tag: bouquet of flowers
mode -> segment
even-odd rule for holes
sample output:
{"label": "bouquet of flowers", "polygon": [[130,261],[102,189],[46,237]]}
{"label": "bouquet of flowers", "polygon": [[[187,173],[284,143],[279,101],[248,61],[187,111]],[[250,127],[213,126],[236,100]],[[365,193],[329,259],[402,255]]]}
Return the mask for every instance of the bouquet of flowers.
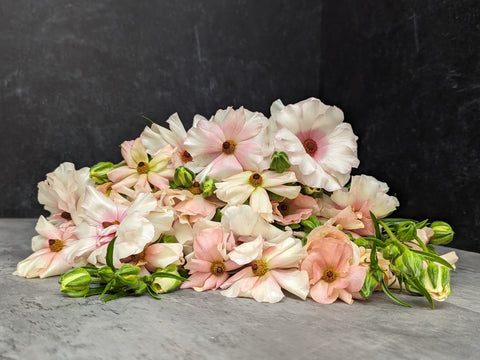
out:
{"label": "bouquet of flowers", "polygon": [[304,300],[308,297],[319,303],[328,304],[340,299],[350,305],[354,299],[365,299],[378,289],[398,304],[410,306],[394,294],[403,290],[424,296],[433,308],[433,300],[442,301],[450,294],[450,273],[457,259],[454,251],[440,256],[432,244],[447,244],[453,239],[453,231],[447,223],[409,220],[388,217],[399,205],[397,198],[389,194],[387,184],[367,175],[351,176],[351,170],[358,166],[356,135],[338,107],[326,105],[313,97],[298,103],[285,106],[279,99],[271,105],[271,118],[244,108],[219,110],[209,119],[196,115],[188,132],[176,113],[168,119],[169,130],[152,122],[137,139],[124,142],[121,146],[123,161],[117,164],[105,162],[77,170],[72,163],[63,163],[39,184],[38,200],[50,214],[47,218],[40,215],[32,242],[33,254],[19,263],[14,274],[28,278],[60,275],[61,291],[72,297],[99,295],[105,301],[129,295],[149,294],[154,297],[177,288],[199,291],[216,290],[226,297],[249,297],[261,302],[280,302],[286,291]]}

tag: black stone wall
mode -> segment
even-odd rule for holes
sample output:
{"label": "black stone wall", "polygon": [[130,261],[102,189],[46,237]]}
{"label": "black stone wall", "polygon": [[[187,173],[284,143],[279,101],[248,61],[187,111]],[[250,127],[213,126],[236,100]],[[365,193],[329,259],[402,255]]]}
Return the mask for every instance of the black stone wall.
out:
{"label": "black stone wall", "polygon": [[478,200],[480,167],[479,124],[479,6],[472,0],[418,1],[242,1],[238,0],[208,1],[117,1],[3,0],[0,4],[0,144],[3,195],[0,203],[0,217],[37,217],[42,211],[36,200],[36,184],[63,161],[72,161],[82,168],[103,160],[120,160],[119,143],[137,137],[147,124],[142,115],[161,123],[176,111],[188,127],[195,113],[209,116],[219,108],[244,106],[268,114],[271,102],[281,97],[287,104],[312,96],[342,108],[359,138],[360,172],[370,174],[389,184],[392,192],[398,195],[401,205],[398,216],[449,220],[459,234],[452,246],[480,251],[480,206]]}

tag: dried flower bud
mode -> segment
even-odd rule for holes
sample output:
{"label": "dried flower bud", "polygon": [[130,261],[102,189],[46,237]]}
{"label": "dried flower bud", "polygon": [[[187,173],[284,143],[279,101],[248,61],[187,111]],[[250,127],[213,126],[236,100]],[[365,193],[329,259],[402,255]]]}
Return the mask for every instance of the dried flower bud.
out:
{"label": "dried flower bud", "polygon": [[432,231],[433,230],[434,231],[434,235],[430,238],[430,243],[438,245],[439,244],[444,245],[449,243],[453,240],[454,234],[453,230],[449,224],[445,222],[441,221],[436,221],[431,224]]}
{"label": "dried flower bud", "polygon": [[82,297],[86,296],[89,291],[91,279],[91,277],[87,270],[80,267],[69,270],[65,273],[61,275],[59,282],[61,285],[61,289],[60,291],[65,293],[69,296],[74,297]]}

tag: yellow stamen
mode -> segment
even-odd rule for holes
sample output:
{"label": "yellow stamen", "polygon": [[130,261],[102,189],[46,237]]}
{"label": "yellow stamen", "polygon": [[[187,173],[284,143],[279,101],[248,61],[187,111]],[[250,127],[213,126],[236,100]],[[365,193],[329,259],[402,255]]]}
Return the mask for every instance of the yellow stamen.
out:
{"label": "yellow stamen", "polygon": [[121,223],[117,220],[116,220],[112,222],[102,222],[103,229],[104,228],[106,228],[113,225],[118,225]]}
{"label": "yellow stamen", "polygon": [[193,194],[197,195],[202,193],[201,186],[200,188],[200,183],[197,181],[196,180],[188,190]]}
{"label": "yellow stamen", "polygon": [[249,183],[253,186],[260,186],[263,182],[262,176],[261,175],[257,173],[253,173],[249,178]]}
{"label": "yellow stamen", "polygon": [[149,167],[148,163],[143,162],[139,162],[137,165],[137,172],[140,174],[145,174],[149,172]]}
{"label": "yellow stamen", "polygon": [[181,159],[183,163],[185,163],[189,162],[193,160],[193,158],[189,152],[185,150],[184,150],[181,155]]}
{"label": "yellow stamen", "polygon": [[261,260],[256,260],[252,262],[252,270],[254,275],[259,277],[265,275],[269,269],[265,261]]}
{"label": "yellow stamen", "polygon": [[312,139],[308,138],[310,139],[307,139],[302,143],[306,152],[311,156],[313,156],[316,152],[318,149],[317,143]]}
{"label": "yellow stamen", "polygon": [[221,261],[213,261],[210,268],[210,271],[213,275],[218,276],[222,275],[226,270],[226,268],[223,262]]}
{"label": "yellow stamen", "polygon": [[231,154],[233,154],[235,150],[236,144],[233,140],[226,140],[222,145],[222,152],[228,155]]}
{"label": "yellow stamen", "polygon": [[330,283],[336,280],[336,274],[334,270],[329,268],[325,270],[323,276],[322,275],[322,280],[326,281],[326,282]]}
{"label": "yellow stamen", "polygon": [[59,239],[49,239],[48,241],[50,250],[53,252],[58,252],[62,250],[64,246],[63,242]]}

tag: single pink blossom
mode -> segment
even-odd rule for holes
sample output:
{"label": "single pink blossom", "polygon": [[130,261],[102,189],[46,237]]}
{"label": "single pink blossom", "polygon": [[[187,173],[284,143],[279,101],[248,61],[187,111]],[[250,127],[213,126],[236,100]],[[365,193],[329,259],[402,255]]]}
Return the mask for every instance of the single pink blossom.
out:
{"label": "single pink blossom", "polygon": [[260,113],[254,113],[242,108],[235,110],[229,107],[225,110],[219,110],[211,120],[197,117],[196,125],[189,130],[184,143],[186,149],[193,158],[192,166],[204,168],[197,177],[200,182],[208,176],[218,181],[246,170],[261,171],[268,168],[272,151],[266,129],[269,121]]}
{"label": "single pink blossom", "polygon": [[213,289],[214,290],[221,286],[228,278],[228,272],[237,269],[241,266],[228,258],[227,251],[230,246],[234,243],[233,235],[224,232],[221,226],[206,228],[197,233],[193,244],[194,256],[189,258],[185,268],[189,270],[190,275],[187,282],[182,283],[181,288],[192,288],[197,291],[201,291]]}
{"label": "single pink blossom", "polygon": [[153,243],[155,244],[147,245],[143,251],[137,254],[133,255],[121,260],[122,263],[128,263],[141,268],[141,275],[147,275],[154,272],[158,269],[163,269],[172,264],[177,265],[181,265],[184,263],[183,252],[183,248],[182,244],[176,243]]}
{"label": "single pink blossom", "polygon": [[308,254],[301,264],[301,269],[307,271],[311,286],[309,296],[319,303],[327,304],[332,303],[338,298],[349,304],[353,303],[353,297],[359,297],[358,292],[361,290],[369,267],[360,265],[360,254],[357,246],[350,241],[346,235],[334,227],[324,225],[313,230],[309,235],[306,246]]}
{"label": "single pink blossom", "polygon": [[318,216],[319,209],[317,203],[314,198],[299,193],[296,198],[292,199],[285,198],[282,202],[272,201],[273,209],[273,215],[275,222],[284,226],[298,223],[302,220],[307,219],[313,214]]}

